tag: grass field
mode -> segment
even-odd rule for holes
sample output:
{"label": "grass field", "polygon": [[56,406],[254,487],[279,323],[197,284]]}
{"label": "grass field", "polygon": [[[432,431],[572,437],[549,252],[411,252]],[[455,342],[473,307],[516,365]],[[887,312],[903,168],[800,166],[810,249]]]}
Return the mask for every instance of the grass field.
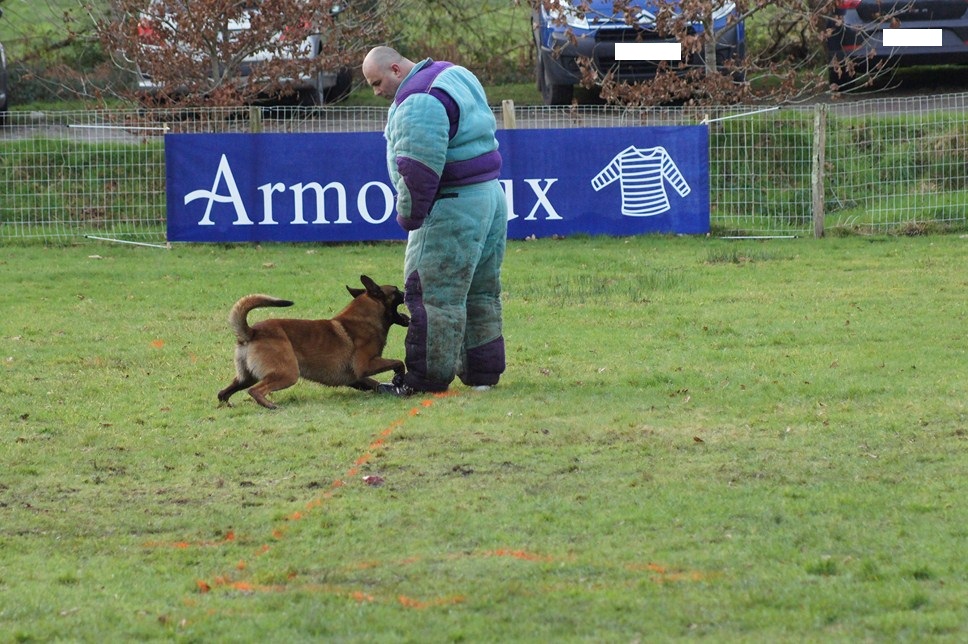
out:
{"label": "grass field", "polygon": [[[330,246],[179,246],[169,251],[113,245],[6,246],[1,257],[0,366],[0,642],[165,640],[188,641],[654,641],[706,636],[716,641],[965,641],[968,629],[966,406],[966,238],[954,235],[916,238],[852,238],[755,243],[693,238],[582,238],[511,243],[504,270],[508,370],[500,387],[483,394],[455,385],[450,395],[402,400],[302,383],[273,397],[282,408],[271,413],[239,394],[233,408],[217,408],[215,394],[233,375],[227,311],[243,293],[264,292],[296,300],[287,315],[328,318],[342,307],[361,272],[385,282],[398,281],[404,248],[397,244]],[[394,328],[386,355],[401,357],[403,334]],[[365,484],[368,474],[383,477],[383,486]]]}
{"label": "grass field", "polygon": [[13,61],[21,58],[27,51],[43,42],[61,40],[66,37],[67,31],[64,21],[64,13],[68,11],[77,11],[81,3],[76,0],[4,0],[0,5],[4,13],[0,21],[0,40],[4,45],[8,55]]}

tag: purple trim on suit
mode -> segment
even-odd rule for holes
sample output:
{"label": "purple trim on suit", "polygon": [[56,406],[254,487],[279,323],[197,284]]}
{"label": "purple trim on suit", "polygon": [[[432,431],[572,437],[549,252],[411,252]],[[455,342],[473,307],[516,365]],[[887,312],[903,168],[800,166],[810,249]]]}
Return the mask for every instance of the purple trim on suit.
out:
{"label": "purple trim on suit", "polygon": [[428,319],[423,300],[423,290],[419,274],[415,271],[406,278],[404,300],[410,314],[410,321],[405,340],[405,348],[407,372],[404,377],[404,382],[417,391],[441,392],[448,389],[449,383],[442,384],[427,378],[427,345]]}
{"label": "purple trim on suit", "polygon": [[419,93],[426,93],[431,87],[437,76],[446,69],[453,66],[453,64],[445,61],[431,61],[428,64],[414,72],[402,87],[400,87],[394,99],[397,105],[398,105],[411,95]]}
{"label": "purple trim on suit", "polygon": [[400,89],[402,90],[395,96],[395,101],[398,106],[411,95],[421,93],[428,93],[438,99],[444,107],[448,117],[449,125],[449,138],[453,138],[457,131],[459,123],[460,113],[459,107],[452,97],[443,90],[431,87],[440,73],[453,66],[453,64],[445,61],[437,62],[433,61],[415,72]]}
{"label": "purple trim on suit", "polygon": [[490,152],[468,160],[451,162],[446,164],[440,179],[441,187],[460,186],[481,183],[499,178],[502,165],[502,158],[498,150]]}
{"label": "purple trim on suit", "polygon": [[497,384],[506,367],[504,338],[502,336],[488,343],[468,350],[466,360],[467,370],[459,376],[462,382],[468,386],[493,385]]}
{"label": "purple trim on suit", "polygon": [[460,110],[458,105],[454,99],[442,89],[432,88],[428,93],[438,99],[444,107],[447,114],[449,123],[448,140],[453,139],[457,132],[459,124],[460,114]]}
{"label": "purple trim on suit", "polygon": [[403,178],[410,192],[411,204],[409,219],[402,217],[398,214],[396,219],[403,229],[409,231],[418,229],[423,223],[433,205],[434,199],[438,191],[439,180],[435,172],[423,163],[406,157],[396,157],[398,171]]}

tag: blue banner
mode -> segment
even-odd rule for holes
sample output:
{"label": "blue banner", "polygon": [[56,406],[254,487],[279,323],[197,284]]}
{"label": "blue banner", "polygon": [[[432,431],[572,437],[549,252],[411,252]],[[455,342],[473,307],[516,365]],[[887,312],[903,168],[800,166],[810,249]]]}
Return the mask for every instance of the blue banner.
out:
{"label": "blue banner", "polygon": [[[165,138],[166,151],[168,240],[174,242],[331,242],[406,239],[406,234],[395,221],[395,196],[385,167],[385,142],[381,133],[301,134],[168,134]],[[564,236],[576,234],[632,235],[650,233],[701,234],[709,231],[709,184],[708,129],[704,126],[523,130],[499,130],[497,135],[503,159],[501,182],[509,207],[509,238]]]}

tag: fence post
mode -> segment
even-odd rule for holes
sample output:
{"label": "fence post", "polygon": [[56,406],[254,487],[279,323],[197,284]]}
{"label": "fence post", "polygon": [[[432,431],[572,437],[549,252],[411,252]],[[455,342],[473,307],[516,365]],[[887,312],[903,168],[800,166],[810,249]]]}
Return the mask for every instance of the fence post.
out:
{"label": "fence post", "polygon": [[249,125],[251,133],[263,133],[262,109],[256,106],[249,106]]}
{"label": "fence post", "polygon": [[503,124],[505,129],[516,129],[516,114],[513,100],[506,99],[502,101]]}
{"label": "fence post", "polygon": [[824,237],[825,201],[825,168],[826,123],[827,108],[826,104],[818,104],[815,108],[814,118],[811,181],[813,226],[815,239]]}

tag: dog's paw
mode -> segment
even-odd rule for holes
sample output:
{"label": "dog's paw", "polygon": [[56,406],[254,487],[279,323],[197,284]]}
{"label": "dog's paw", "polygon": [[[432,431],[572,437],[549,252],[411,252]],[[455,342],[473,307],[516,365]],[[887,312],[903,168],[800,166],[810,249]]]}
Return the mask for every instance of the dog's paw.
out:
{"label": "dog's paw", "polygon": [[394,319],[394,323],[395,323],[403,327],[408,327],[410,323],[410,317],[405,314],[397,313]]}

